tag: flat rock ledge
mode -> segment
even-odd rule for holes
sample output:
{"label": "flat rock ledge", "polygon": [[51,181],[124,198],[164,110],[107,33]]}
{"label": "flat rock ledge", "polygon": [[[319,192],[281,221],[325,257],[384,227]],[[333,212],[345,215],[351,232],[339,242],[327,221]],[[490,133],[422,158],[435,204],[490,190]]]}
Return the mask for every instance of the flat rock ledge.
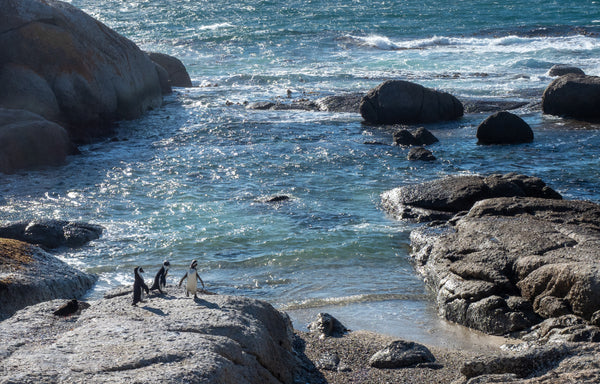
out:
{"label": "flat rock ledge", "polygon": [[215,295],[200,295],[198,299],[186,297],[182,291],[170,286],[166,295],[151,295],[135,307],[131,305],[131,289],[127,288],[126,295],[107,295],[110,299],[105,298],[94,302],[78,316],[59,318],[51,313],[65,301],[50,301],[30,307],[18,312],[11,318],[0,323],[0,333],[5,341],[0,346],[0,372],[3,372],[1,383],[17,382],[54,383],[58,382],[115,383],[293,383],[298,361],[293,352],[291,323],[287,315],[274,309],[270,304],[249,298]]}
{"label": "flat rock ledge", "polygon": [[71,267],[54,256],[35,246],[17,240],[0,238],[0,320],[5,319],[21,308],[44,301],[60,298],[70,299],[77,298],[85,294],[93,285],[96,281],[97,277]]}

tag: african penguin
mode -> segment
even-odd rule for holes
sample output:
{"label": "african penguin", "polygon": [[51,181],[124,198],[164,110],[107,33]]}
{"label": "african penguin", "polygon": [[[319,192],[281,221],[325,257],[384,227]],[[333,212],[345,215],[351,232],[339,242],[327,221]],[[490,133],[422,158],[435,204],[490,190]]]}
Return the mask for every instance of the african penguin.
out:
{"label": "african penguin", "polygon": [[150,288],[150,290],[154,290],[158,289],[161,294],[163,294],[166,286],[166,276],[167,276],[170,265],[169,261],[164,260],[162,267],[159,270],[155,276],[153,284]]}
{"label": "african penguin", "polygon": [[53,312],[54,315],[64,317],[72,315],[79,310],[79,305],[77,300],[75,299],[69,301]]}
{"label": "african penguin", "polygon": [[198,274],[196,267],[197,267],[197,261],[193,260],[189,268],[189,269],[179,282],[179,288],[183,282],[187,277],[186,292],[186,298],[191,292],[194,296],[194,298],[197,298],[196,294],[197,290],[197,278],[201,283],[204,290],[204,284],[202,280]]}
{"label": "african penguin", "polygon": [[133,306],[137,305],[137,303],[142,301],[142,288],[148,295],[149,289],[143,279],[142,274],[144,272],[143,268],[138,266],[134,270],[134,276],[135,278],[133,290]]}

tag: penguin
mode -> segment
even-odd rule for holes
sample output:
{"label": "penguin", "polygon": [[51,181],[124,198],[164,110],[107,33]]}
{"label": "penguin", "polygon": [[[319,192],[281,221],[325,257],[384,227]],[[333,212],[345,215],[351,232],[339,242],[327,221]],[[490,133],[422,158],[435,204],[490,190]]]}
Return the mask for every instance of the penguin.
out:
{"label": "penguin", "polygon": [[148,295],[149,289],[144,280],[141,274],[144,273],[143,268],[138,266],[134,270],[134,276],[135,278],[133,290],[133,301],[132,305],[136,307],[137,303],[142,301],[142,288]]}
{"label": "penguin", "polygon": [[202,280],[198,274],[196,267],[197,267],[197,261],[194,259],[190,265],[189,269],[180,281],[178,286],[180,287],[183,281],[187,278],[186,291],[186,297],[188,297],[191,292],[194,296],[194,298],[197,298],[196,294],[197,290],[197,283],[196,278],[200,281],[202,285],[202,289],[204,290],[204,284]]}
{"label": "penguin", "polygon": [[166,278],[170,266],[170,262],[166,260],[165,259],[162,266],[159,270],[155,276],[153,284],[150,288],[150,290],[154,290],[158,289],[158,291],[162,294],[163,294],[166,286]]}

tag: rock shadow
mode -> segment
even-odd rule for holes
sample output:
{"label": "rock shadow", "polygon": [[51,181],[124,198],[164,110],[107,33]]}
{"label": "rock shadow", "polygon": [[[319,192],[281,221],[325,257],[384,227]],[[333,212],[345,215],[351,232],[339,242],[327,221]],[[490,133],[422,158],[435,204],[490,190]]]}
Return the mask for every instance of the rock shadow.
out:
{"label": "rock shadow", "polygon": [[297,382],[304,382],[314,384],[326,384],[329,382],[305,353],[306,345],[306,341],[294,333],[293,340],[293,348],[299,361],[297,368],[297,370],[294,375]]}

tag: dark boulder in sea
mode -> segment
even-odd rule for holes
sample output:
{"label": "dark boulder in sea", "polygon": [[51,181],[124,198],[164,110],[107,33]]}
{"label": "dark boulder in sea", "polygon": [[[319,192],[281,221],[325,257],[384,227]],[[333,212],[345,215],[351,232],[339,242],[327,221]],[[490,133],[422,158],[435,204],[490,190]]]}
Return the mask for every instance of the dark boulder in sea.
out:
{"label": "dark boulder in sea", "polygon": [[98,225],[81,222],[72,222],[60,220],[53,220],[44,220],[22,221],[0,227],[0,237],[14,239],[41,246],[50,249],[63,246],[72,247],[79,247],[93,240],[100,238],[104,228]]}
{"label": "dark boulder in sea", "polygon": [[0,106],[30,110],[65,127],[73,140],[82,141],[109,133],[113,122],[120,119],[129,119],[138,117],[147,110],[161,105],[162,95],[159,78],[154,62],[132,42],[68,3],[51,0],[5,0],[2,4],[2,17],[0,23],[0,49],[3,53],[0,62],[0,77],[13,79],[0,87]]}
{"label": "dark boulder in sea", "polygon": [[487,118],[478,126],[476,135],[478,140],[478,144],[482,144],[486,145],[493,144],[506,144],[527,143],[533,141],[534,135],[530,126],[518,116],[506,111],[502,111],[493,114]]}
{"label": "dark boulder in sea", "polygon": [[595,120],[600,119],[600,77],[594,76],[569,74],[555,79],[546,89],[543,94],[542,103],[543,113],[585,120]]}
{"label": "dark boulder in sea", "polygon": [[175,57],[166,54],[154,52],[148,52],[150,59],[155,63],[167,71],[170,85],[174,87],[193,87],[191,79],[183,63]]}
{"label": "dark boulder in sea", "polygon": [[393,133],[393,139],[394,145],[408,146],[417,145],[430,145],[440,141],[430,132],[430,131],[423,127],[420,127],[413,131],[410,131],[406,129],[401,129]]}
{"label": "dark boulder in sea", "polygon": [[61,164],[65,162],[67,155],[72,154],[75,149],[70,140],[67,131],[59,125],[44,118],[40,115],[23,110],[0,108],[0,172],[10,174],[20,169]]}
{"label": "dark boulder in sea", "polygon": [[581,69],[577,67],[572,66],[563,64],[557,64],[553,66],[552,66],[548,72],[548,76],[556,77],[565,75],[569,74],[580,75],[585,75],[584,71]]}
{"label": "dark boulder in sea", "polygon": [[436,160],[435,156],[432,153],[432,152],[425,148],[419,146],[417,147],[411,147],[407,156],[407,159],[413,161],[419,160],[422,161],[432,161]]}
{"label": "dark boulder in sea", "polygon": [[367,93],[362,99],[360,105],[360,113],[366,122],[374,124],[409,124],[430,123],[449,120],[455,120],[463,116],[463,105],[458,99],[450,94],[426,88],[418,84],[400,80],[390,80],[381,84]]}
{"label": "dark boulder in sea", "polygon": [[73,268],[38,247],[17,240],[0,238],[0,320],[7,318],[20,309],[40,302],[59,298],[70,299],[81,296],[92,287],[96,280],[96,276],[88,274]]}
{"label": "dark boulder in sea", "polygon": [[477,201],[497,197],[538,197],[556,199],[560,199],[561,195],[549,187],[540,178],[511,173],[503,175],[498,174],[485,177],[476,175],[452,176],[423,183],[399,187],[381,194],[382,207],[390,214],[399,219],[410,219],[416,221],[447,220],[459,212],[469,210]]}

